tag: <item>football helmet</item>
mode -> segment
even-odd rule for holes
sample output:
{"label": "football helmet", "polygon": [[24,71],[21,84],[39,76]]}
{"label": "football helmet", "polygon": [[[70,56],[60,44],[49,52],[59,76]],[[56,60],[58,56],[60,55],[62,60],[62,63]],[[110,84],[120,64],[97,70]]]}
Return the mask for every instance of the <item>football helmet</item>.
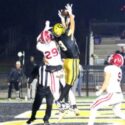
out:
{"label": "football helmet", "polygon": [[110,64],[115,65],[119,67],[123,66],[124,62],[124,59],[122,55],[120,54],[113,54],[109,57],[108,62]]}
{"label": "football helmet", "polygon": [[55,36],[59,37],[60,36],[65,33],[65,29],[63,25],[60,23],[58,23],[54,25],[52,30]]}
{"label": "football helmet", "polygon": [[41,32],[40,35],[39,41],[41,41],[39,42],[46,44],[44,43],[48,43],[52,40],[53,36],[52,38],[52,33],[49,31],[45,30]]}

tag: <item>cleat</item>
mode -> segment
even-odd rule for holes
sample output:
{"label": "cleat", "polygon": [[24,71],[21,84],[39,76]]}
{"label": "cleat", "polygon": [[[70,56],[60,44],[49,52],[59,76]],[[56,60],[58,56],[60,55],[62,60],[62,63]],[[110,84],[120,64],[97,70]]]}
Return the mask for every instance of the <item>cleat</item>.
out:
{"label": "cleat", "polygon": [[78,116],[80,115],[80,113],[78,109],[76,107],[74,110],[75,115]]}
{"label": "cleat", "polygon": [[76,116],[79,116],[80,114],[79,110],[76,108],[74,108],[70,107],[70,111],[74,112]]}
{"label": "cleat", "polygon": [[70,104],[69,103],[65,103],[65,108],[68,109],[70,108]]}
{"label": "cleat", "polygon": [[61,106],[61,102],[59,101],[55,101],[55,103],[59,108]]}
{"label": "cleat", "polygon": [[59,108],[59,112],[63,113],[65,109],[66,110],[69,109],[70,105],[67,103],[62,102],[58,101],[55,102]]}

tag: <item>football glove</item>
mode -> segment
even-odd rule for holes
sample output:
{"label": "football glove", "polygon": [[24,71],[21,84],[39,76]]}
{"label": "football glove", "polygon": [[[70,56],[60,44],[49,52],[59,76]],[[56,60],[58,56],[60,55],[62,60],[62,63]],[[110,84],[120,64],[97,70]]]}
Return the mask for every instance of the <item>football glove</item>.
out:
{"label": "football glove", "polygon": [[49,30],[53,27],[50,27],[50,22],[51,21],[47,20],[46,19],[45,26],[44,30],[48,31]]}
{"label": "football glove", "polygon": [[74,5],[70,4],[72,5],[68,4],[65,6],[67,13],[68,11],[69,15],[72,15],[72,6]]}
{"label": "football glove", "polygon": [[61,10],[58,10],[58,15],[60,18],[62,23],[65,23],[65,19],[63,15],[61,14]]}

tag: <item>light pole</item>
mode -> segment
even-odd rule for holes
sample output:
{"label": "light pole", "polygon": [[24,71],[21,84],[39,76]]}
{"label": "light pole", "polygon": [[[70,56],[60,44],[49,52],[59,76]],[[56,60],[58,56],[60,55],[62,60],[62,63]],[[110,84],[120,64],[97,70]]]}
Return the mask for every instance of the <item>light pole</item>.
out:
{"label": "light pole", "polygon": [[21,52],[20,50],[17,54],[17,57],[18,55],[20,62],[21,60],[22,66],[23,67],[25,63],[25,51]]}
{"label": "light pole", "polygon": [[25,83],[25,78],[24,71],[25,57],[25,51],[21,52],[20,50],[17,54],[17,56],[18,56],[20,61],[22,65],[22,74],[21,87],[20,85],[21,89],[20,92],[20,96],[24,97],[23,96],[22,89],[22,84]]}

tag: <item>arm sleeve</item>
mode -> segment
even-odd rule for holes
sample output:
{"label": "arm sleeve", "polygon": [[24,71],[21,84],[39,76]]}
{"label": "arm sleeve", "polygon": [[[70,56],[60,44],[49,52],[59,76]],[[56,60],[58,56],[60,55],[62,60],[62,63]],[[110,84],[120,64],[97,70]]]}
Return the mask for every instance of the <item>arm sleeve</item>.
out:
{"label": "arm sleeve", "polygon": [[104,68],[104,72],[109,72],[109,74],[112,70],[111,67],[107,66]]}

